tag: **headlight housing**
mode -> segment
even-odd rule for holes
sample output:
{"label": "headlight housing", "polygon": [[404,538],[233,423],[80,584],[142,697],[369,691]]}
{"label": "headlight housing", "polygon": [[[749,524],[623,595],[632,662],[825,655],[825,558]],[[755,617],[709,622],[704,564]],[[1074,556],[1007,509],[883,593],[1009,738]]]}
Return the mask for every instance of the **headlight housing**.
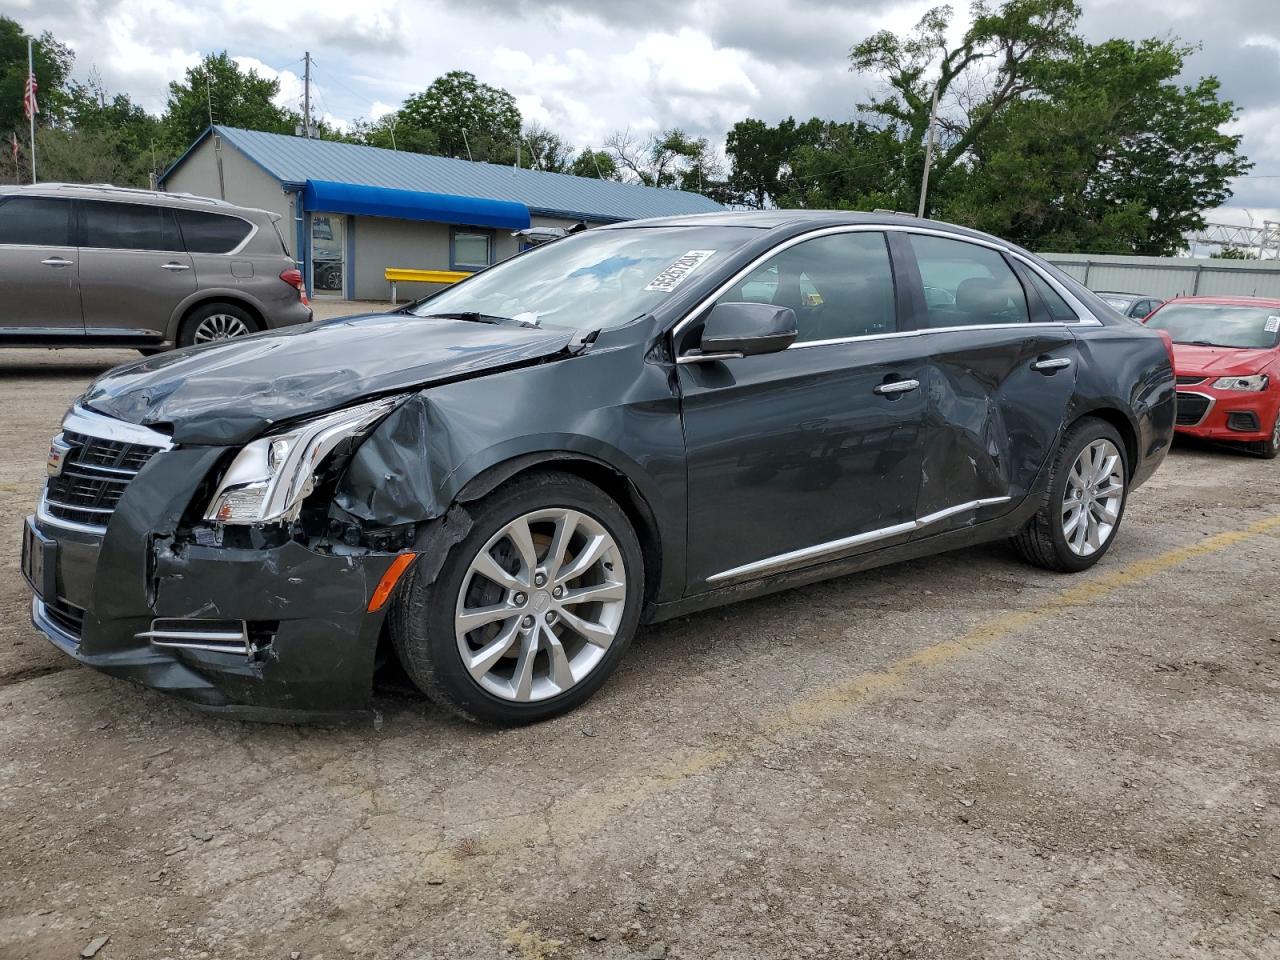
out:
{"label": "headlight housing", "polygon": [[297,517],[302,503],[314,488],[315,474],[328,455],[343,441],[361,434],[403,400],[403,395],[377,400],[317,417],[261,437],[243,447],[226,472],[204,513],[204,520],[236,525],[248,525],[291,521]]}
{"label": "headlight housing", "polygon": [[1259,392],[1265,390],[1269,384],[1269,376],[1262,374],[1257,375],[1224,377],[1215,380],[1212,386],[1216,389],[1223,390],[1234,390],[1252,392]]}

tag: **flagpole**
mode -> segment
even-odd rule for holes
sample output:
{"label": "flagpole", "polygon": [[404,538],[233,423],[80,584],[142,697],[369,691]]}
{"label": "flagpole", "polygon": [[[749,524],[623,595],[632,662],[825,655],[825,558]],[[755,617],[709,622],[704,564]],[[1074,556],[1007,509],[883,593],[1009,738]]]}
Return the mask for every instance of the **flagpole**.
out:
{"label": "flagpole", "polygon": [[[36,162],[35,120],[36,108],[36,103],[34,91],[32,91],[32,108],[30,114],[30,131],[31,153],[32,183],[37,183]],[[28,51],[29,69],[28,82],[29,88],[34,78],[33,39],[29,37],[28,44]]]}

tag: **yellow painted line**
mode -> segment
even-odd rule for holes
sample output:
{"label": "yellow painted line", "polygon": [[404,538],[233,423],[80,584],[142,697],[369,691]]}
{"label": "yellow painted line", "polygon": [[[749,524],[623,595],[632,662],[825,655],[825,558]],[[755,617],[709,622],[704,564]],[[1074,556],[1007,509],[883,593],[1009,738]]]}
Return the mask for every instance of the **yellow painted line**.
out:
{"label": "yellow painted line", "polygon": [[464,271],[424,270],[401,268],[385,268],[384,273],[384,278],[389,281],[451,284],[470,277],[473,273]]}
{"label": "yellow painted line", "polygon": [[[504,821],[503,829],[477,837],[485,854],[521,847],[539,835],[553,842],[584,836],[668,789],[774,742],[776,736],[817,726],[844,715],[877,696],[895,691],[917,679],[923,671],[935,669],[994,645],[1017,632],[1200,557],[1210,555],[1279,528],[1280,515],[1269,517],[1242,529],[1224,532],[1150,558],[1141,560],[1068,589],[1033,609],[1008,613],[988,620],[963,635],[924,648],[897,661],[881,672],[862,674],[798,699],[784,709],[764,719],[760,731],[729,745],[684,752],[634,775],[585,784],[551,804],[545,811]],[[426,865],[438,871],[452,866],[438,855],[429,857]]]}

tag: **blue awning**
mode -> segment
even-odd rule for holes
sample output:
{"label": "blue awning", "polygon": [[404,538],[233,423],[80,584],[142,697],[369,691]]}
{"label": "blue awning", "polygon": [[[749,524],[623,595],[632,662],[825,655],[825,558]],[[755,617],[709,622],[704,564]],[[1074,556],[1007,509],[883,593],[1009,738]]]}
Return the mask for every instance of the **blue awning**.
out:
{"label": "blue awning", "polygon": [[525,229],[531,225],[529,210],[525,205],[514,202],[329,181],[308,179],[305,186],[304,207],[307,211],[352,214],[400,219],[498,228]]}

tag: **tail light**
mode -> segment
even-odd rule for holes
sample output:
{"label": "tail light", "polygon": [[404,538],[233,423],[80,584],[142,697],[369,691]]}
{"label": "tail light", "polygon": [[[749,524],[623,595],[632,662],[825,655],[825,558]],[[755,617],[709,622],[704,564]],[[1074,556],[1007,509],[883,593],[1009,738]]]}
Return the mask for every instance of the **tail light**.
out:
{"label": "tail light", "polygon": [[306,293],[304,280],[301,271],[295,268],[291,268],[281,272],[280,279],[291,286],[295,288],[298,292],[300,300],[303,305],[309,305],[309,301]]}

